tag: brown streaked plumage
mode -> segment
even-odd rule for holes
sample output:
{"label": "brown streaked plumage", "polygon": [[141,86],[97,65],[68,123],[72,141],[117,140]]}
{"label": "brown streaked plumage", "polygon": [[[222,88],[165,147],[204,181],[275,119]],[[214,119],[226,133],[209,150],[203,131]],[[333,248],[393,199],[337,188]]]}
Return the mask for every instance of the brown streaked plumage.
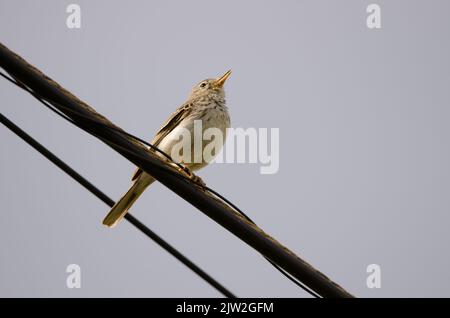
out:
{"label": "brown streaked plumage", "polygon": [[[227,107],[225,101],[225,95],[223,86],[232,71],[228,71],[224,75],[217,79],[207,79],[194,86],[187,101],[174,112],[162,126],[156,134],[151,143],[170,156],[172,148],[179,140],[180,128],[184,128],[193,133],[194,121],[198,120],[202,120],[204,130],[208,128],[217,128],[223,133],[223,143],[225,140],[226,130],[230,125],[230,120]],[[138,168],[132,176],[133,183],[129,190],[119,199],[105,218],[103,224],[111,227],[117,224],[125,215],[131,206],[144,191],[154,180],[151,176]],[[191,170],[197,170],[207,165],[209,163],[204,161],[197,163],[193,161],[181,163]],[[206,145],[202,144],[202,148]]]}

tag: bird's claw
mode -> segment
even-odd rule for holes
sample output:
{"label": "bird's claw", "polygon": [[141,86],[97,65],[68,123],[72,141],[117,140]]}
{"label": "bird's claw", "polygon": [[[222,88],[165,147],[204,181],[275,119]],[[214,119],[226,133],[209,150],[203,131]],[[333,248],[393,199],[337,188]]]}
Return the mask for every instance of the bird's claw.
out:
{"label": "bird's claw", "polygon": [[206,186],[206,183],[198,176],[192,173],[191,174],[190,179],[195,183],[203,187]]}
{"label": "bird's claw", "polygon": [[206,184],[200,177],[196,175],[187,167],[183,165],[181,167],[177,165],[176,166],[176,167],[180,173],[181,173],[185,175],[191,180],[195,183],[201,186],[206,186]]}

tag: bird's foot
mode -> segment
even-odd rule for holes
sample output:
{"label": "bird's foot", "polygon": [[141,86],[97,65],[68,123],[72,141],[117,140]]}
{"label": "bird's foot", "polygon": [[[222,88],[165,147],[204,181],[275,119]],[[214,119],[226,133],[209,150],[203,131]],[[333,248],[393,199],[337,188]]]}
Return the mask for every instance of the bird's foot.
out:
{"label": "bird's foot", "polygon": [[184,175],[195,183],[201,186],[206,186],[206,184],[200,177],[196,175],[187,167],[183,165],[180,167],[179,165],[175,165],[176,169],[182,174],[184,174]]}
{"label": "bird's foot", "polygon": [[195,183],[203,187],[207,186],[206,185],[206,183],[201,179],[202,178],[192,173],[190,177],[191,180]]}

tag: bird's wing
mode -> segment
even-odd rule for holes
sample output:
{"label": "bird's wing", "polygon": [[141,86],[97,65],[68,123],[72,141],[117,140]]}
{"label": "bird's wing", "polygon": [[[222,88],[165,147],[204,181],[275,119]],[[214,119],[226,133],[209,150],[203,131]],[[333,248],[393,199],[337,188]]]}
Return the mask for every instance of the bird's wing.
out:
{"label": "bird's wing", "polygon": [[[174,128],[178,126],[180,122],[186,118],[192,111],[192,103],[186,103],[177,109],[168,119],[162,126],[156,134],[151,143],[153,146],[157,147],[159,144]],[[136,180],[142,172],[141,168],[137,168],[132,177],[132,181]]]}

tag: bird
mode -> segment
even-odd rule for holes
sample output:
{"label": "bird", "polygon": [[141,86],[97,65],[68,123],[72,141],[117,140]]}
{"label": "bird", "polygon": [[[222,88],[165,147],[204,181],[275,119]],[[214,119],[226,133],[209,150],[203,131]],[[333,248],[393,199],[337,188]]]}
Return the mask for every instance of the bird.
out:
{"label": "bird", "polygon": [[[206,166],[210,161],[204,160],[202,154],[206,143],[202,142],[201,147],[195,147],[193,138],[194,134],[194,125],[195,121],[201,121],[203,131],[209,128],[216,128],[223,134],[222,143],[216,147],[215,156],[225,142],[227,129],[230,127],[230,117],[225,98],[224,84],[230,75],[231,69],[223,75],[217,78],[209,78],[200,82],[193,87],[186,102],[179,107],[164,123],[158,131],[151,142],[151,144],[170,156],[172,149],[180,140],[180,134],[187,130],[191,133],[192,157],[199,156],[194,152],[202,151],[201,160],[185,160],[181,163],[184,169],[191,172],[198,170]],[[137,168],[132,177],[132,184],[129,189],[114,205],[102,222],[108,227],[114,227],[126,214],[131,207],[148,186],[152,184],[155,180],[152,176],[141,169]]]}

